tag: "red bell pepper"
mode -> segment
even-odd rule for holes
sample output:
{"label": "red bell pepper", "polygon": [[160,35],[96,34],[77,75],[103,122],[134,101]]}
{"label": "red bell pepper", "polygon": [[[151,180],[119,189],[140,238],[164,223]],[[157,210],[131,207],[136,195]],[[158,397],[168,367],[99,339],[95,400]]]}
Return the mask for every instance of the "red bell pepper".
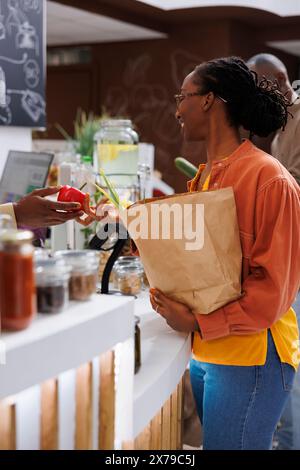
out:
{"label": "red bell pepper", "polygon": [[61,202],[77,202],[81,204],[81,209],[83,209],[83,204],[86,197],[86,193],[83,192],[76,188],[66,185],[60,189],[60,190],[58,194],[57,200]]}

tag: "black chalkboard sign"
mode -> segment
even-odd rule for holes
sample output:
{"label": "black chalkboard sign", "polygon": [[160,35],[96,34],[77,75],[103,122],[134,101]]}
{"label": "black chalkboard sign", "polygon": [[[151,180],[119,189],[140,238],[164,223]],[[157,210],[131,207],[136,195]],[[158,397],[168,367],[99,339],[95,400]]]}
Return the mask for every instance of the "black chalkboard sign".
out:
{"label": "black chalkboard sign", "polygon": [[0,101],[0,125],[20,126],[36,128],[44,128],[46,124],[45,79],[45,23],[44,19],[45,9],[44,0],[0,0],[0,78],[2,90],[6,87],[6,99]]}

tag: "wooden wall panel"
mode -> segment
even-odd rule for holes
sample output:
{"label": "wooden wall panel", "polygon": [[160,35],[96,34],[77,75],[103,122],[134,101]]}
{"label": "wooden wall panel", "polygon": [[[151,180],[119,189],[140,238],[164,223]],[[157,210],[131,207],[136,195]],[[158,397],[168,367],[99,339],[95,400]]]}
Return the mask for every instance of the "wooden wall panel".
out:
{"label": "wooden wall panel", "polygon": [[100,358],[100,391],[99,400],[100,398],[99,407],[99,450],[110,450],[114,449],[115,414],[115,384],[114,361],[114,351],[110,351],[103,354]]}
{"label": "wooden wall panel", "polygon": [[41,450],[54,450],[58,449],[58,387],[57,380],[53,379],[45,382],[41,386],[41,424],[40,447]]}
{"label": "wooden wall panel", "polygon": [[80,367],[76,372],[76,421],[75,444],[75,449],[80,450],[88,450],[92,449],[92,363],[88,363]]}
{"label": "wooden wall panel", "polygon": [[47,132],[45,137],[59,139],[63,137],[56,128],[56,123],[60,124],[72,137],[74,130],[74,122],[78,108],[88,111],[93,109],[93,101],[95,92],[93,86],[94,74],[92,68],[88,65],[81,65],[77,66],[47,67],[47,84],[46,88],[47,106]]}
{"label": "wooden wall panel", "polygon": [[0,402],[0,450],[16,450],[16,420],[15,405],[11,404],[7,401],[4,400]]}

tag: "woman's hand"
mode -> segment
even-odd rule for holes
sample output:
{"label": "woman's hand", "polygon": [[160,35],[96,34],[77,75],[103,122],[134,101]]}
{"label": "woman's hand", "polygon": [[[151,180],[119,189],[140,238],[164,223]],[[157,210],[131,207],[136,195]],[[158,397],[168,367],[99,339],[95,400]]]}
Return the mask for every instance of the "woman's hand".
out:
{"label": "woman's hand", "polygon": [[90,206],[90,195],[86,192],[86,196],[83,202],[83,207],[84,213],[88,216],[83,218],[82,217],[75,219],[82,225],[87,226],[94,222],[98,222],[102,221],[105,223],[110,223],[114,222],[115,223],[119,221],[119,213],[113,204],[109,202],[107,198],[103,198],[98,202],[96,206]]}
{"label": "woman's hand", "polygon": [[150,289],[150,301],[153,308],[157,313],[164,317],[170,327],[177,331],[190,333],[198,330],[198,325],[194,315],[189,308],[185,305],[181,303],[175,301],[164,295],[160,290],[156,289]]}

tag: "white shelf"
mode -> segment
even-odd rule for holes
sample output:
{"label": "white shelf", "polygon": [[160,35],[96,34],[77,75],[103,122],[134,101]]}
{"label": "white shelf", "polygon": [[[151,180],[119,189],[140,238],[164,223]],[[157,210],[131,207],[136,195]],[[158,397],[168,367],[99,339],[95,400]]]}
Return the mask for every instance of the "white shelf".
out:
{"label": "white shelf", "polygon": [[58,314],[38,315],[28,329],[18,332],[1,334],[1,342],[5,345],[6,357],[6,364],[0,366],[0,398],[4,398],[22,391],[29,387],[38,384],[63,372],[79,366],[131,337],[134,331],[134,320],[133,316],[134,304],[132,298],[107,295],[95,295],[90,301],[82,302],[72,302],[64,312]]}
{"label": "white shelf", "polygon": [[157,413],[175,389],[185,371],[191,355],[191,340],[190,335],[176,332],[169,327],[163,318],[153,311],[149,299],[149,295],[145,293],[141,298],[135,300],[135,314],[141,318],[141,325],[142,365],[139,371],[134,378],[133,430],[133,439],[148,425],[150,421]]}

